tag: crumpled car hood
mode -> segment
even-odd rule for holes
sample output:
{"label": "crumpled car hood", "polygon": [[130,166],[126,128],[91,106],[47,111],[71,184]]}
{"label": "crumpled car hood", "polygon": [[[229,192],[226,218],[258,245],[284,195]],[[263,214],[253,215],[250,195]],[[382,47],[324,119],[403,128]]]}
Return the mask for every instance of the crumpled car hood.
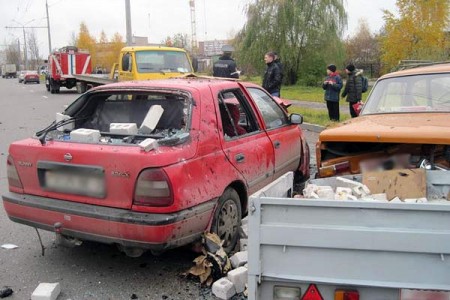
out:
{"label": "crumpled car hood", "polygon": [[368,115],[358,117],[341,123],[331,128],[322,131],[318,139],[323,142],[332,141],[353,142],[373,142],[404,143],[441,144],[450,144],[450,113],[409,113],[407,114],[390,114]]}

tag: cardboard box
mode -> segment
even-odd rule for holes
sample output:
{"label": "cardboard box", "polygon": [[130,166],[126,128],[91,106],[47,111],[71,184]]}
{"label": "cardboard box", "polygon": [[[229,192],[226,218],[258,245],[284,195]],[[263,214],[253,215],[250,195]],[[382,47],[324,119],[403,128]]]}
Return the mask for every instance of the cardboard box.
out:
{"label": "cardboard box", "polygon": [[363,178],[362,179],[363,183],[369,188],[372,194],[386,193],[388,201],[396,197],[397,197],[403,200],[407,198],[426,198],[426,169],[396,169],[398,170],[380,171],[366,172],[362,174]]}

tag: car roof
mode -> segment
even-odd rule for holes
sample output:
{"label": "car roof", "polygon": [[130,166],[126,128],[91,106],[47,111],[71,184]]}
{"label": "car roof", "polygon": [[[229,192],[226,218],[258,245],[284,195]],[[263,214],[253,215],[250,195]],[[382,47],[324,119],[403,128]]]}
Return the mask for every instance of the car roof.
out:
{"label": "car roof", "polygon": [[[170,79],[154,80],[128,81],[115,83],[100,86],[91,90],[94,91],[105,91],[115,89],[122,89],[127,88],[131,89],[160,88],[165,88],[186,90],[195,89],[204,89],[205,87],[220,86],[225,86],[227,85],[231,87],[236,86],[237,80],[228,79],[211,77],[204,76],[202,77],[194,76],[196,77],[172,78]],[[247,86],[251,86],[258,87],[258,85],[251,83],[245,82],[241,82]]]}
{"label": "car roof", "polygon": [[391,78],[393,77],[408,76],[426,74],[446,73],[450,73],[450,63],[439,63],[437,64],[432,64],[413,68],[394,72],[384,75],[379,79]]}

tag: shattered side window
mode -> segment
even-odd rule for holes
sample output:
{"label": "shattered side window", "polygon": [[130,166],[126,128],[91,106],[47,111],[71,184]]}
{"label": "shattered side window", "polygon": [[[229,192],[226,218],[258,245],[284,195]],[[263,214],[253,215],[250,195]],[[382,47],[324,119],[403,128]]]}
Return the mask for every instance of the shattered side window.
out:
{"label": "shattered side window", "polygon": [[277,128],[288,124],[288,120],[285,114],[275,101],[274,99],[269,96],[266,92],[260,89],[254,88],[247,88],[258,107],[264,120],[267,129]]}
{"label": "shattered side window", "polygon": [[237,89],[222,91],[218,96],[220,116],[221,117],[222,127],[224,133],[225,139],[228,139],[240,137],[256,131],[259,129],[255,120],[255,118],[249,105],[247,100],[241,90]]}

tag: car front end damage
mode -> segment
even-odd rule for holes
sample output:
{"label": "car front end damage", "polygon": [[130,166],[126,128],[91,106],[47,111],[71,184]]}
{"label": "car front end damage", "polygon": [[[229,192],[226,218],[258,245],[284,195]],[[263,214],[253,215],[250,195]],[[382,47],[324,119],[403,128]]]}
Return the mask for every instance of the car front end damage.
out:
{"label": "car front end damage", "polygon": [[450,127],[448,120],[448,114],[423,114],[414,116],[414,122],[419,125],[425,122],[426,126],[411,126],[411,116],[406,114],[384,115],[361,116],[322,132],[319,141],[316,146],[316,155],[318,170],[318,177],[326,177],[345,174],[357,174],[365,171],[386,170],[401,168],[415,168],[420,167],[430,169],[439,169],[446,170],[450,169],[450,138],[448,134]]}

